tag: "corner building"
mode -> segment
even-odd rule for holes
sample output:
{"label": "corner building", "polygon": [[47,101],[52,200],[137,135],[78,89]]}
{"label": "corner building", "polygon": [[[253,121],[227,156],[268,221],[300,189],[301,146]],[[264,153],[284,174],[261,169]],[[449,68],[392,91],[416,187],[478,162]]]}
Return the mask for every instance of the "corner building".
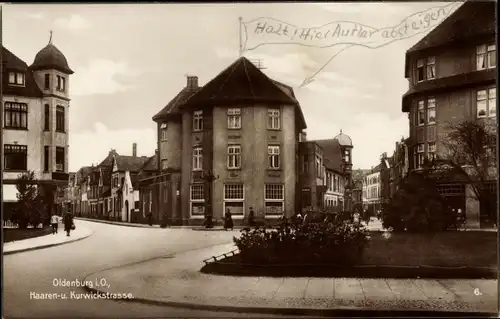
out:
{"label": "corner building", "polygon": [[[406,56],[405,76],[409,82],[409,91],[403,96],[402,111],[408,113],[410,125],[410,137],[407,142],[409,154],[410,171],[420,169],[426,157],[442,156],[446,157],[447,151],[443,143],[449,132],[449,124],[457,124],[466,120],[482,121],[497,126],[496,119],[496,78],[497,74],[496,59],[496,31],[495,2],[466,2],[420,41],[407,51]],[[489,209],[481,208],[473,193],[471,185],[457,176],[439,185],[439,191],[453,202],[455,207],[466,212],[467,228],[492,227],[496,216],[487,215],[487,211],[496,211],[496,203]],[[491,194],[496,194],[497,167],[493,169],[489,181]],[[492,145],[492,154],[496,154],[496,145]]]}
{"label": "corner building", "polygon": [[[41,190],[67,186],[69,177],[68,170],[68,146],[70,97],[69,90],[69,76],[74,73],[69,67],[66,58],[58,48],[50,42],[36,54],[33,64],[29,66],[23,61],[2,45],[2,87],[3,99],[2,103],[3,123],[3,182],[2,189],[5,203],[17,201],[15,185],[18,176],[29,171],[34,171],[37,184]],[[6,204],[4,214],[10,209]]]}
{"label": "corner building", "polygon": [[[198,77],[188,77],[187,85],[166,107],[152,118],[158,125],[158,168],[161,172],[156,178],[156,184],[165,185],[155,189],[158,218],[172,219],[175,224],[203,224],[206,202],[211,201],[214,220],[221,220],[226,209],[230,209],[236,224],[240,223],[252,207],[258,219],[277,219],[284,213],[289,216],[295,213],[297,207],[296,198],[299,137],[306,125],[300,106],[294,95],[292,88],[269,78],[243,56],[202,87],[198,87]],[[206,181],[208,173],[219,177],[212,182]]]}

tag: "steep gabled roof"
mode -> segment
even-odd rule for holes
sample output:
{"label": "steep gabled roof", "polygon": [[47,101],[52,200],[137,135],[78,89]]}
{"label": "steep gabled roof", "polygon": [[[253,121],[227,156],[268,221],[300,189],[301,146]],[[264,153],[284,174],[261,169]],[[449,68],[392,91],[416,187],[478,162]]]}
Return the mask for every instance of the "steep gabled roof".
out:
{"label": "steep gabled roof", "polygon": [[[185,102],[184,107],[193,107],[251,104],[292,105],[294,105],[300,108],[299,104],[295,98],[286,93],[284,88],[278,86],[277,82],[272,80],[246,58],[241,57],[220,73],[205,85]],[[300,126],[306,127],[305,120]]]}
{"label": "steep gabled roof", "polygon": [[83,166],[85,167],[81,167],[77,172],[78,182],[81,183],[85,181],[85,180],[89,175],[92,171],[93,168],[90,166]]}
{"label": "steep gabled roof", "polygon": [[321,140],[313,140],[323,151],[323,158],[324,164],[327,169],[333,170],[338,172],[342,172],[342,150],[339,143],[338,139],[325,139]]}
{"label": "steep gabled roof", "polygon": [[[28,68],[27,64],[22,60],[7,49],[2,46],[2,66],[3,70],[2,75],[3,88],[2,89],[4,95],[10,95],[30,97],[35,97],[39,98],[43,97],[43,93],[38,86],[35,81],[32,70]],[[9,85],[8,80],[9,74],[9,70],[15,71],[19,71],[25,74],[25,86],[17,86]]]}
{"label": "steep gabled roof", "polygon": [[144,156],[142,157],[127,156],[119,155],[120,156],[115,156],[115,158],[118,170],[119,171],[139,172],[144,165],[148,160],[149,158]]}
{"label": "steep gabled roof", "polygon": [[141,171],[151,171],[149,172],[156,171],[158,168],[158,164],[157,157],[158,156],[154,155],[148,158],[148,159],[140,170]]}
{"label": "steep gabled roof", "polygon": [[101,168],[101,172],[103,181],[103,185],[106,186],[110,185],[111,183],[112,167],[110,166],[102,166]]}
{"label": "steep gabled roof", "polygon": [[494,33],[496,29],[495,12],[495,1],[466,1],[454,12],[436,27],[427,35],[407,51],[408,53],[442,45],[442,44],[467,38],[471,38],[483,34]]}
{"label": "steep gabled roof", "polygon": [[260,70],[245,57],[241,57],[224,70],[205,85],[186,102],[185,106],[214,105],[222,105],[242,103],[293,104],[297,104],[296,100],[291,98]]}
{"label": "steep gabled roof", "polygon": [[104,166],[112,166],[113,164],[113,157],[116,156],[120,156],[115,150],[111,150],[113,151],[110,151],[104,160],[98,165],[99,167]]}
{"label": "steep gabled roof", "polygon": [[171,117],[169,116],[174,116],[180,114],[180,108],[194,93],[198,92],[201,88],[192,88],[184,87],[162,110],[152,117],[153,121],[157,121]]}

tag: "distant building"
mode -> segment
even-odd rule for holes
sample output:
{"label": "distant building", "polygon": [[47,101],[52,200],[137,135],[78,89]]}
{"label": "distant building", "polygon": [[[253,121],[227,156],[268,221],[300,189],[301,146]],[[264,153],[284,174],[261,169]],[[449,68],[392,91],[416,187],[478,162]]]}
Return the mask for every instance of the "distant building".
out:
{"label": "distant building", "polygon": [[381,178],[380,174],[381,170],[381,166],[380,164],[370,170],[364,177],[363,182],[363,203],[364,209],[368,209],[371,213],[375,213],[382,208],[381,187]]}
{"label": "distant building", "polygon": [[319,210],[327,208],[341,211],[346,209],[344,201],[346,188],[349,183],[350,173],[349,168],[352,163],[352,159],[351,155],[353,146],[350,137],[341,133],[333,139],[316,140],[306,141],[300,141],[299,146],[299,156],[300,162],[298,175],[299,185],[301,186],[300,207],[299,211],[303,212],[309,209],[315,210]]}
{"label": "distant building", "polygon": [[[410,89],[402,98],[402,111],[408,113],[410,124],[410,136],[408,143],[410,171],[420,169],[426,157],[443,156],[448,154],[443,142],[449,130],[448,125],[472,119],[492,123],[496,127],[496,78],[497,74],[496,59],[496,33],[495,2],[466,2],[431,32],[406,52],[405,76],[408,80]],[[439,186],[439,191],[450,200],[457,209],[459,208],[466,212],[467,227],[491,226],[495,216],[485,213],[489,210],[481,209],[471,187],[464,178],[454,177]],[[496,194],[496,185],[497,173],[495,168],[490,181],[492,194]],[[496,143],[491,143],[492,153],[496,154]],[[492,203],[491,212],[496,212],[496,203]]]}
{"label": "distant building", "polygon": [[[33,64],[29,66],[23,61],[2,45],[3,81],[2,89],[3,93],[2,109],[3,117],[3,177],[2,193],[5,202],[16,201],[17,190],[14,185],[18,176],[28,171],[34,171],[37,184],[42,193],[46,190],[54,195],[57,187],[65,187],[68,182],[68,139],[69,129],[68,112],[70,99],[69,90],[69,76],[74,72],[69,68],[66,58],[51,42],[36,54]],[[3,213],[10,209],[5,205]]]}

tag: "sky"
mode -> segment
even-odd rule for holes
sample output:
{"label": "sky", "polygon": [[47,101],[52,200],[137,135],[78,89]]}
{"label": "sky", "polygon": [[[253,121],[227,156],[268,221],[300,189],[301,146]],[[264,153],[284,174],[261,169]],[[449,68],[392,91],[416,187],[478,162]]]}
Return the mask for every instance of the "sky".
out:
{"label": "sky", "polygon": [[[50,30],[54,31],[52,42],[64,53],[70,66],[75,72],[68,81],[71,96],[69,158],[70,171],[77,171],[80,167],[100,163],[112,148],[122,155],[132,155],[132,143],[138,143],[138,155],[152,156],[156,147],[156,126],[152,119],[186,84],[186,75],[197,75],[201,85],[205,84],[238,58],[242,33],[250,40],[257,41],[250,29],[240,28],[239,16],[245,24],[259,17],[270,18],[301,27],[317,27],[337,21],[361,24],[376,29],[395,26],[408,17],[418,12],[447,4],[438,2],[400,3],[281,3],[259,4],[123,4],[3,5],[3,45],[30,65],[38,51],[48,43]],[[405,52],[434,27],[430,26],[421,32],[377,48],[362,46],[352,46],[341,52],[341,46],[323,48],[292,44],[267,44],[242,53],[251,60],[260,60],[268,76],[293,87],[306,119],[308,139],[334,138],[341,131],[353,138],[353,168],[369,168],[378,164],[381,153],[392,154],[396,141],[408,136],[408,115],[401,112],[401,98],[408,88],[408,82],[404,75]],[[301,87],[302,82],[321,69],[312,82]],[[325,63],[338,52],[329,64]]]}

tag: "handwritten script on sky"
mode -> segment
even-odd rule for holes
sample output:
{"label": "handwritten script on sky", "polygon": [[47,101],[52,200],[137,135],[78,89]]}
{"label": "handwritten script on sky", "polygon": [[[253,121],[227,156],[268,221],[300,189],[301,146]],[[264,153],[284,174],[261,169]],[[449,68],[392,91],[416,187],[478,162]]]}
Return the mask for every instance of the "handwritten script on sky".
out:
{"label": "handwritten script on sky", "polygon": [[403,19],[398,25],[390,27],[376,28],[352,21],[337,21],[316,27],[299,27],[284,21],[269,17],[262,17],[247,21],[242,21],[242,52],[254,50],[265,45],[277,45],[290,44],[318,48],[331,48],[337,46],[343,46],[340,51],[334,52],[332,58],[316,72],[307,78],[303,84],[311,82],[312,78],[325,68],[328,63],[341,52],[351,46],[360,46],[373,49],[388,45],[393,42],[410,38],[418,34],[428,32],[437,26],[453,12],[461,3],[455,2],[447,5],[431,8],[411,15]]}

